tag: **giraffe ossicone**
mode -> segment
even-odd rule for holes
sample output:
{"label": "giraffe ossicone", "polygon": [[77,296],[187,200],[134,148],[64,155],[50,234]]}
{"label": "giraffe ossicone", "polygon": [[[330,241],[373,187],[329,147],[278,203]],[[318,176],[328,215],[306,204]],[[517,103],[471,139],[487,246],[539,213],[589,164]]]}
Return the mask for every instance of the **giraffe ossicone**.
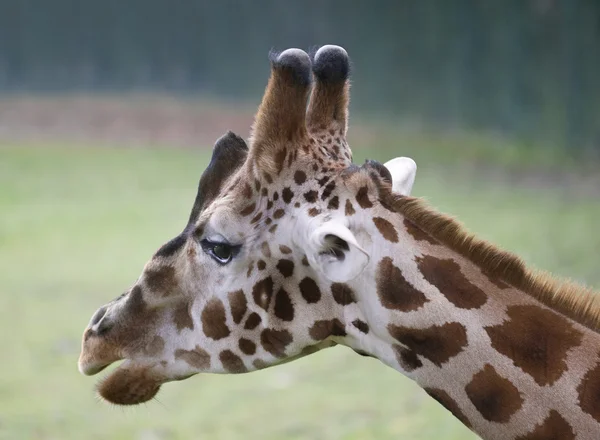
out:
{"label": "giraffe ossicone", "polygon": [[298,48],[271,55],[271,74],[247,142],[230,132],[216,142],[211,160],[201,177],[189,219],[180,234],[161,247],[147,263],[137,281],[120,296],[96,311],[84,333],[78,369],[85,374],[95,374],[114,362],[124,361],[98,384],[98,392],[106,401],[129,406],[151,400],[165,382],[184,379],[199,373],[244,373],[287,362],[337,344],[376,358],[411,378],[463,423],[486,439],[600,439],[600,296],[584,288],[527,269],[520,259],[468,234],[457,221],[435,211],[410,196],[416,168],[411,160],[394,160],[385,165],[372,161],[355,166],[346,140],[349,94],[349,60],[345,49],[325,45],[311,58]]}

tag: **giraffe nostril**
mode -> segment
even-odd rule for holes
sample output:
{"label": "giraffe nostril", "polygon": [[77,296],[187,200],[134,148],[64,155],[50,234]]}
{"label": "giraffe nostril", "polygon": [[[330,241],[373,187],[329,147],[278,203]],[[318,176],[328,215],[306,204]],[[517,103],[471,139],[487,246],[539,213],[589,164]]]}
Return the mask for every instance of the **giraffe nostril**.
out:
{"label": "giraffe nostril", "polygon": [[99,323],[105,315],[108,308],[105,306],[102,307],[96,311],[91,320],[89,326],[92,327]]}
{"label": "giraffe nostril", "polygon": [[110,329],[111,325],[107,315],[108,308],[107,306],[103,306],[94,314],[90,322],[89,327],[90,336],[92,334],[97,336],[101,335]]}

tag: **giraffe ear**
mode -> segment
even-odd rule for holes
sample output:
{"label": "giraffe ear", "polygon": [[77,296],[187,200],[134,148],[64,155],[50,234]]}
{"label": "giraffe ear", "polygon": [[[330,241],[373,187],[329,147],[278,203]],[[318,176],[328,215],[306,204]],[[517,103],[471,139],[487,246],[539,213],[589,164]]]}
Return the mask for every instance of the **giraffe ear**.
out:
{"label": "giraffe ear", "polygon": [[320,271],[330,280],[336,282],[347,282],[359,275],[368,263],[370,258],[366,251],[360,247],[353,233],[339,221],[332,220],[326,222],[309,233],[308,243],[305,249],[310,265]]}
{"label": "giraffe ear", "polygon": [[417,165],[413,159],[406,157],[398,157],[387,162],[383,165],[390,171],[392,178],[392,188],[393,192],[398,193],[405,196],[409,196],[411,194],[417,169]]}

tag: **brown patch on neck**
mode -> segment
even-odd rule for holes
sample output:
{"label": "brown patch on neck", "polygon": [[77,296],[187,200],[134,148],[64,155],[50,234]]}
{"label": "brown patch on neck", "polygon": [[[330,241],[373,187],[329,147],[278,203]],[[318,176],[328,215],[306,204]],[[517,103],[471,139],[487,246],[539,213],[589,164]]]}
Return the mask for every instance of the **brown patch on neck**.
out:
{"label": "brown patch on neck", "polygon": [[242,320],[248,310],[247,305],[247,300],[243,290],[238,290],[228,293],[228,299],[230,304],[231,312],[234,323],[239,324]]}
{"label": "brown patch on neck", "polygon": [[487,296],[481,289],[470,282],[467,277],[463,274],[459,265],[454,261],[450,259],[441,259],[428,255],[416,258],[418,268],[426,280],[433,285],[453,304],[457,307],[465,309],[476,309],[482,307],[487,301]]}
{"label": "brown patch on neck", "polygon": [[408,219],[404,219],[403,223],[406,230],[415,240],[420,241],[426,241],[434,245],[439,243],[429,235],[416,226],[410,221]]}
{"label": "brown patch on neck", "polygon": [[515,440],[575,440],[575,435],[571,426],[556,410],[551,410],[548,417],[539,425],[537,425],[533,431],[523,436],[519,436]]}
{"label": "brown patch on neck", "polygon": [[293,338],[289,331],[283,330],[266,329],[262,331],[260,338],[263,349],[274,356],[280,358],[284,356],[286,347],[292,342]]}
{"label": "brown patch on neck", "polygon": [[355,295],[352,289],[347,284],[343,283],[334,283],[331,285],[331,289],[333,297],[336,302],[341,305],[348,305],[356,302]]}
{"label": "brown patch on neck", "polygon": [[392,259],[388,257],[384,257],[378,265],[376,276],[377,289],[378,295],[383,306],[389,309],[394,309],[403,312],[408,312],[416,310],[420,308],[429,301],[426,297],[424,293],[414,288],[404,277],[400,269],[394,265]]}
{"label": "brown patch on neck", "polygon": [[392,345],[396,355],[396,358],[400,366],[407,372],[411,372],[423,366],[422,362],[419,359],[415,353],[411,350],[397,344]]}
{"label": "brown patch on neck", "polygon": [[586,373],[583,379],[577,388],[579,399],[579,404],[582,410],[593,417],[596,421],[600,422],[600,361],[596,366],[596,367]]}
{"label": "brown patch on neck", "polygon": [[176,360],[179,359],[183,360],[191,366],[200,370],[206,370],[210,368],[210,355],[198,345],[192,350],[177,349],[174,355]]}
{"label": "brown patch on neck", "polygon": [[224,350],[219,354],[219,358],[225,370],[231,373],[244,373],[248,371],[242,359],[237,355],[230,350]]}
{"label": "brown patch on neck", "polygon": [[600,295],[587,288],[575,283],[558,279],[547,273],[528,269],[520,258],[470,234],[457,220],[433,210],[421,199],[393,194],[387,184],[379,183],[380,198],[396,212],[402,215],[424,232],[477,265],[491,278],[508,284],[537,299],[544,304],[597,332],[600,330]]}
{"label": "brown patch on neck", "polygon": [[461,324],[457,322],[453,322],[444,324],[440,326],[435,325],[424,329],[412,328],[389,324],[387,328],[391,336],[406,347],[416,354],[424,357],[439,367],[446,362],[463,351],[467,344],[467,336],[465,327]]}
{"label": "brown patch on neck", "polygon": [[507,311],[508,319],[500,325],[487,327],[484,328],[490,338],[494,349],[511,359],[515,365],[530,375],[541,386],[550,385],[560,378],[567,369],[566,357],[569,350],[581,344],[583,335],[570,324],[568,320],[554,312],[541,307],[530,305],[515,305],[509,307]]}
{"label": "brown patch on neck", "polygon": [[374,224],[385,239],[393,243],[398,243],[398,234],[392,223],[381,217],[374,217],[373,220]]}
{"label": "brown patch on neck", "polygon": [[486,364],[482,370],[474,375],[471,381],[465,388],[467,395],[475,407],[485,419],[492,422],[505,423],[522,407],[523,399],[517,388],[507,379],[499,375],[496,371],[490,364]]}

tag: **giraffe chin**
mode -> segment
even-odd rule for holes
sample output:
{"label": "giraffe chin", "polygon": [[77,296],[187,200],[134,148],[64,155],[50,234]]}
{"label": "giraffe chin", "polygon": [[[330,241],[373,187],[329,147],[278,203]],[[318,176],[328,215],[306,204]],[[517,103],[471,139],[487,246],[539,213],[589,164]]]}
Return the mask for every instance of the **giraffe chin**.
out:
{"label": "giraffe chin", "polygon": [[97,391],[101,398],[110,403],[118,405],[135,405],[149,401],[155,397],[165,380],[152,373],[148,366],[138,366],[132,365],[126,362],[118,367],[106,377],[99,382],[97,386]]}

